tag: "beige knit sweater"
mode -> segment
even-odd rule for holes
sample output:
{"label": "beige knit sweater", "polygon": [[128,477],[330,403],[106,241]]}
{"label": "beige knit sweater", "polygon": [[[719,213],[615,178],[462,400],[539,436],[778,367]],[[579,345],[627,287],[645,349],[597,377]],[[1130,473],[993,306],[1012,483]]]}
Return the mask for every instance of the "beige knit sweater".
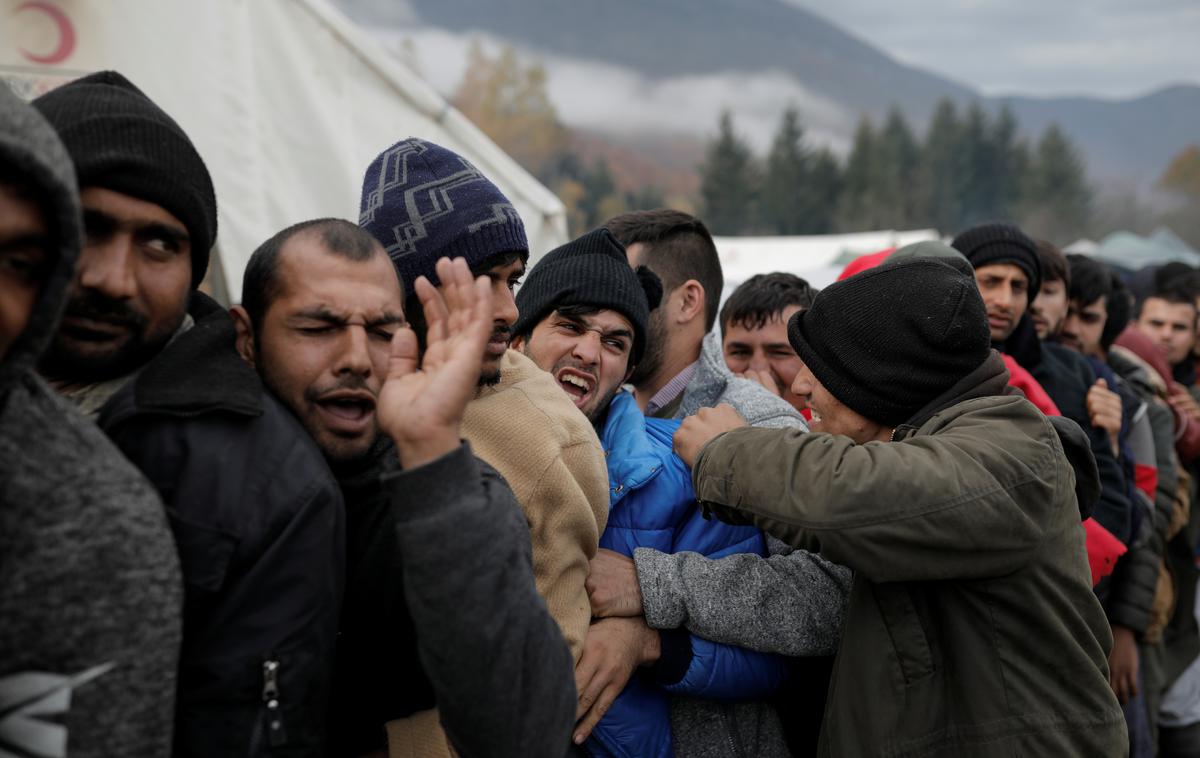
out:
{"label": "beige knit sweater", "polygon": [[[530,526],[534,574],[537,589],[563,634],[577,663],[592,616],[584,583],[610,508],[605,457],[595,430],[553,378],[521,353],[510,349],[502,359],[500,383],[480,389],[466,410],[462,430],[474,453],[499,471],[512,489]],[[387,724],[390,757],[421,755],[431,757],[452,755],[433,710]]]}
{"label": "beige knit sweater", "polygon": [[480,389],[476,399],[468,405],[463,424],[463,437],[469,441],[475,454],[496,468],[510,485],[530,525],[535,579],[538,591],[562,630],[576,661],[580,658],[591,615],[585,581],[610,509],[605,457],[595,430],[554,379],[521,353],[510,349],[502,359],[500,383]]}

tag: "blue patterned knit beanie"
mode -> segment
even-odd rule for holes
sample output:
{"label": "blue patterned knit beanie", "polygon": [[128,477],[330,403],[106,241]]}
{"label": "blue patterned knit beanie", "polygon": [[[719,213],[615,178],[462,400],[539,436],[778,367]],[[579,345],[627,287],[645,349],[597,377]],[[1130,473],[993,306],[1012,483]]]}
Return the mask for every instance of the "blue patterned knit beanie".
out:
{"label": "blue patterned knit beanie", "polygon": [[416,138],[408,138],[383,151],[366,169],[361,197],[359,225],[379,240],[397,268],[407,294],[412,294],[416,277],[424,275],[437,285],[434,265],[440,257],[464,257],[473,270],[488,257],[501,253],[518,252],[528,256],[528,244],[522,221],[513,206],[500,190],[466,159],[438,145]]}

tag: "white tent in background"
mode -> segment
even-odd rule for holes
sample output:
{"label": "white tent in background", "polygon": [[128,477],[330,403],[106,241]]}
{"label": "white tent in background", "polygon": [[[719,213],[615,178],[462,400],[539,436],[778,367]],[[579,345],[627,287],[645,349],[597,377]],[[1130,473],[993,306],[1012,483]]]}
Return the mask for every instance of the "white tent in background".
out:
{"label": "white tent in background", "polygon": [[0,0],[0,76],[28,99],[80,75],[107,68],[121,71],[173,116],[193,140],[213,175],[219,206],[218,266],[210,274],[213,291],[237,301],[245,261],[260,242],[291,223],[324,215],[356,219],[364,169],[381,150],[410,134],[431,140],[466,156],[507,194],[525,222],[533,257],[567,240],[566,214],[562,203],[415,74],[324,0]]}
{"label": "white tent in background", "polygon": [[802,277],[815,287],[821,288],[833,282],[847,263],[859,256],[926,240],[941,239],[935,229],[908,231],[886,230],[848,234],[770,237],[715,237],[715,241],[721,262],[726,284],[723,295],[727,295],[753,275],[778,271],[791,273]]}

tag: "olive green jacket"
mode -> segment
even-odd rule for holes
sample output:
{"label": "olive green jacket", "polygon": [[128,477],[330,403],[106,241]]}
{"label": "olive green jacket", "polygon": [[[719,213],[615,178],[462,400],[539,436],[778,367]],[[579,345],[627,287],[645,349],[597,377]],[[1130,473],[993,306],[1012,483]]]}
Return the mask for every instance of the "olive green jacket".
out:
{"label": "olive green jacket", "polygon": [[1092,592],[1080,515],[1098,496],[1099,483],[1086,438],[1072,422],[1053,424],[1022,397],[1003,394],[1007,373],[995,353],[981,367],[895,433],[893,441],[859,445],[841,435],[747,428],[723,434],[705,446],[694,468],[694,487],[703,506],[725,520],[751,521],[778,538],[853,569],[855,576],[821,736],[822,756],[1080,756],[1125,756],[1128,742],[1122,713],[1108,682],[1107,654],[1113,641],[1103,611]]}

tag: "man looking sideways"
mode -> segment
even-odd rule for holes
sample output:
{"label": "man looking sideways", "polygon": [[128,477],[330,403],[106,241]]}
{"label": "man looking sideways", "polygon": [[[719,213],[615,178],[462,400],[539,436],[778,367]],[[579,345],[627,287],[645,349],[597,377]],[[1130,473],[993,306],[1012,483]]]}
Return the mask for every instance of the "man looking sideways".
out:
{"label": "man looking sideways", "polygon": [[36,373],[36,364],[55,333],[81,247],[81,218],[74,168],[63,145],[45,119],[0,83],[0,578],[0,753],[7,755],[70,755],[74,758],[104,758],[117,755],[162,756],[170,754],[183,597],[178,554],[157,492],[101,431],[60,398]]}
{"label": "man looking sideways", "polygon": [[204,276],[217,228],[217,205],[208,169],[183,130],[138,88],[116,72],[100,72],[54,89],[32,103],[56,129],[74,162],[82,199],[85,239],[62,324],[40,370],[82,411],[90,414],[162,496],[180,556],[185,592],[174,744],[175,756],[258,755],[285,749],[298,756],[323,755],[325,717],[343,576],[343,508],[337,486],[318,450],[299,423],[237,356],[234,324],[226,311],[197,289]]}

